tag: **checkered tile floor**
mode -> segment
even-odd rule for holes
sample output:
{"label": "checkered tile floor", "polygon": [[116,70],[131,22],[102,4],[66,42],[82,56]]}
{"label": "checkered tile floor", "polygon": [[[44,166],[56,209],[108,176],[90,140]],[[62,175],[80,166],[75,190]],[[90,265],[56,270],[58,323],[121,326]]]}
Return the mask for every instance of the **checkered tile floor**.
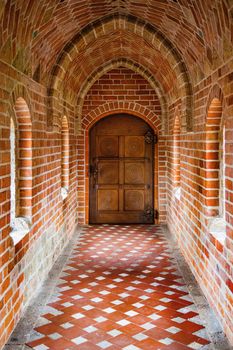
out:
{"label": "checkered tile floor", "polygon": [[37,338],[26,345],[36,350],[45,350],[49,349],[60,350],[66,349],[73,350],[99,350],[103,349],[114,350],[162,349],[167,350],[201,349],[204,345],[209,344],[207,335],[185,285],[179,273],[175,262],[169,251],[167,242],[160,227],[144,225],[124,226],[113,225],[89,226],[83,234],[64,268],[55,292],[38,321],[34,332]]}

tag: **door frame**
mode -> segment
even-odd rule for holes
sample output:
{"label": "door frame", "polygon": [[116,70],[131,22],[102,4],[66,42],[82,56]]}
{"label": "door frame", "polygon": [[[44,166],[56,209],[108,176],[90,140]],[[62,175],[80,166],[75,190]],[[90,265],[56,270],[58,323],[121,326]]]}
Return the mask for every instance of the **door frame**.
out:
{"label": "door frame", "polygon": [[[106,117],[121,114],[129,115],[133,117],[142,119],[148,124],[157,136],[158,140],[159,140],[159,134],[157,129],[153,123],[145,116],[135,112],[136,111],[122,111],[116,110],[118,111],[111,111],[103,114],[99,116],[90,123],[86,129],[84,137],[85,137],[85,200],[85,225],[89,225],[90,201],[90,187],[89,176],[90,154],[90,132],[97,122]],[[153,172],[153,194],[154,210],[157,210],[159,214],[159,183],[158,179],[159,171],[159,152],[158,146],[159,142],[157,142],[154,146]],[[154,217],[154,224],[159,224],[159,218]]]}

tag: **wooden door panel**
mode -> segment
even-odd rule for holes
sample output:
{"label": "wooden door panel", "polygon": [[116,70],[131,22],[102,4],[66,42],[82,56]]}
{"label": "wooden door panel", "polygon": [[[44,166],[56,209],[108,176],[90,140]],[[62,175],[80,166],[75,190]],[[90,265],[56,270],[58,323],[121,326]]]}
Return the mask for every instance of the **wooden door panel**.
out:
{"label": "wooden door panel", "polygon": [[111,116],[103,119],[94,125],[93,130],[95,127],[97,135],[102,135],[104,136],[109,135],[113,135],[117,136],[121,135],[126,136],[137,136],[144,135],[150,128],[147,123],[144,122],[139,118],[133,116],[122,115],[118,115],[114,116]]}
{"label": "wooden door panel", "polygon": [[99,161],[98,166],[98,184],[101,185],[108,185],[119,184],[119,162],[117,161],[110,161],[102,160],[104,161]]}
{"label": "wooden door panel", "polygon": [[[92,128],[90,136],[90,223],[113,223],[117,224],[130,223],[153,223],[153,143],[146,142],[145,134],[151,131],[150,127],[142,120],[138,118],[126,115],[119,115],[105,118],[99,122]],[[151,211],[152,215],[145,215],[148,210]]]}
{"label": "wooden door panel", "polygon": [[119,141],[117,136],[98,136],[96,141],[97,145],[97,151],[98,157],[117,157],[119,154]]}
{"label": "wooden door panel", "polygon": [[125,169],[124,176],[125,174],[124,183],[129,185],[142,184],[142,186],[145,182],[145,166],[144,162],[125,162]]}
{"label": "wooden door panel", "polygon": [[145,202],[145,198],[144,190],[137,190],[133,189],[135,190],[126,190],[124,191],[125,201],[124,199],[125,205],[125,211],[144,211]]}
{"label": "wooden door panel", "polygon": [[118,190],[116,189],[102,189],[97,191],[98,205],[98,211],[118,211],[119,208],[118,203],[119,203],[118,196]]}
{"label": "wooden door panel", "polygon": [[145,143],[144,136],[126,136],[125,139],[125,157],[144,157],[145,151]]}

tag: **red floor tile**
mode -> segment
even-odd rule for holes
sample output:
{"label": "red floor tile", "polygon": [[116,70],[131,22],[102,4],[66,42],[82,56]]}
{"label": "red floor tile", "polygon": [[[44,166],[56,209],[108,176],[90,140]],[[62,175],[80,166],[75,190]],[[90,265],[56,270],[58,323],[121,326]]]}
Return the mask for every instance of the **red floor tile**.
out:
{"label": "red floor tile", "polygon": [[36,350],[54,349],[59,350],[121,350],[141,349],[182,350],[191,349],[194,342],[194,347],[209,344],[208,340],[200,338],[197,333],[203,326],[192,322],[192,317],[198,315],[193,309],[193,304],[186,298],[189,296],[184,285],[180,281],[180,276],[173,259],[169,256],[167,242],[159,227],[143,225],[121,226],[104,225],[100,226],[89,226],[82,235],[67,263],[60,278],[61,283],[57,285],[55,294],[42,315],[45,324],[34,329],[42,335],[40,339],[30,342],[29,346]]}

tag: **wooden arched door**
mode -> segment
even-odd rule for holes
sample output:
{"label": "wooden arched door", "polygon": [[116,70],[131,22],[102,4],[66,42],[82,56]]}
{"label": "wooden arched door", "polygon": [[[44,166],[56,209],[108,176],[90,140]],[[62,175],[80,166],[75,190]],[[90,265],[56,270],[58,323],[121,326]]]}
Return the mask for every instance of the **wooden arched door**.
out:
{"label": "wooden arched door", "polygon": [[120,114],[107,117],[96,123],[90,132],[90,169],[89,173],[90,177],[90,223],[109,223],[114,224],[137,223],[154,223],[154,206],[153,199],[154,195],[153,180],[153,168],[154,146],[155,135],[149,125],[141,119],[130,115],[124,115]]}

